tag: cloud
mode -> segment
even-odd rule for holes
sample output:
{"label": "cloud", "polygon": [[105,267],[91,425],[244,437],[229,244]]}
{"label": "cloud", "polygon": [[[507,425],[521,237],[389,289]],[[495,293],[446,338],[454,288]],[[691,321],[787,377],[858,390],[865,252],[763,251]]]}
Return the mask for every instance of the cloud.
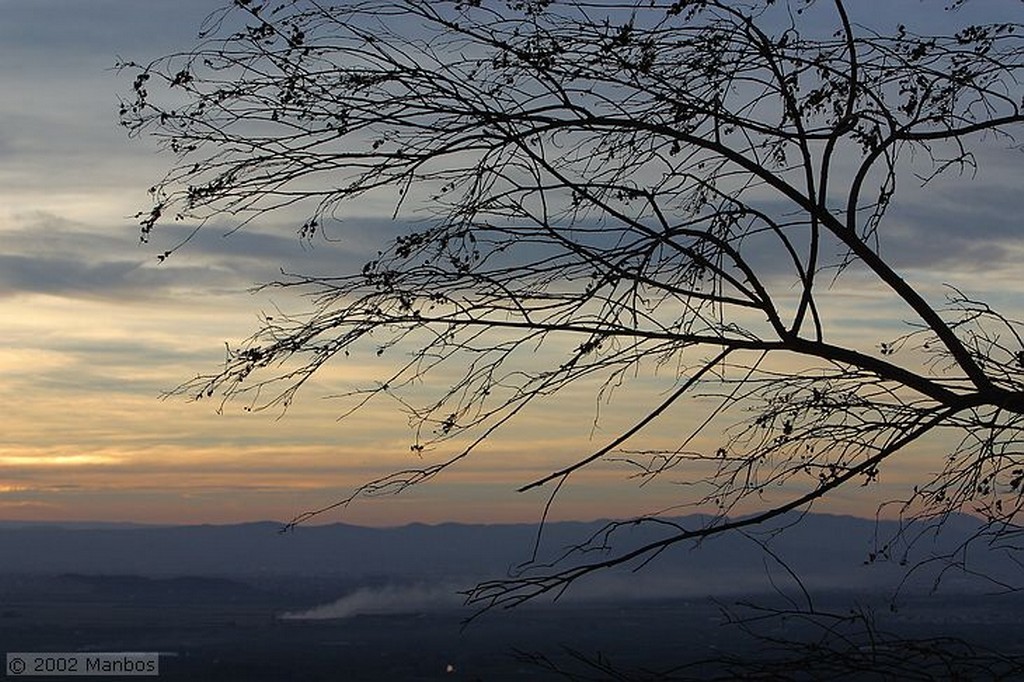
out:
{"label": "cloud", "polygon": [[1019,189],[1000,183],[982,183],[964,179],[920,194],[912,201],[898,202],[888,214],[882,239],[882,251],[898,268],[943,271],[954,269],[969,269],[982,276],[995,268],[1017,266],[1021,245],[1019,218],[1015,210],[1019,203]]}
{"label": "cloud", "polygon": [[181,48],[183,41],[194,40],[202,20],[215,6],[207,0],[179,0],[173,3],[139,3],[120,0],[91,0],[87,3],[69,2],[62,0],[15,0],[0,4],[0,40],[7,50],[26,56],[19,66],[29,73],[35,68],[85,59],[107,64],[111,50],[137,50],[151,52],[155,50]]}
{"label": "cloud", "polygon": [[92,265],[65,259],[49,258],[36,259],[17,255],[0,255],[0,296],[11,295],[23,292],[76,294],[89,292],[117,290],[133,286],[131,275],[139,268],[139,264],[128,261],[117,261]]}
{"label": "cloud", "polygon": [[52,456],[36,455],[0,455],[0,465],[15,467],[74,467],[116,464],[120,461],[118,458],[106,455],[81,454],[77,455],[56,455]]}
{"label": "cloud", "polygon": [[[161,228],[150,244],[140,244],[138,230],[133,226],[99,227],[77,222],[46,211],[11,215],[0,227],[0,298],[25,293],[45,293],[77,298],[86,297],[113,298],[123,303],[128,299],[146,299],[188,291],[210,293],[225,292],[240,293],[257,284],[281,279],[283,270],[290,273],[335,275],[358,270],[377,246],[372,236],[401,229],[401,225],[382,225],[380,221],[367,221],[346,229],[336,241],[303,242],[286,226],[268,226],[231,233],[212,224],[189,239],[192,229],[178,224]],[[159,264],[157,255],[184,243],[169,259]]]}

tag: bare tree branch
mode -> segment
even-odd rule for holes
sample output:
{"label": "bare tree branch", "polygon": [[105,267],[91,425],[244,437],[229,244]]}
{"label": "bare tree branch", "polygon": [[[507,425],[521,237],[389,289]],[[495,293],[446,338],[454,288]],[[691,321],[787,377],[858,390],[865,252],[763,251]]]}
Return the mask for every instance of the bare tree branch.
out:
{"label": "bare tree branch", "polygon": [[[953,438],[944,470],[927,474],[896,504],[905,518],[938,518],[961,511],[984,515],[990,529],[1018,529],[1023,495],[1024,345],[1020,323],[956,290],[947,301],[933,301],[882,252],[898,182],[971,169],[977,162],[971,148],[979,139],[1013,142],[1024,118],[1020,80],[1024,66],[1024,27],[1010,20],[984,26],[960,22],[946,36],[875,26],[861,5],[807,0],[616,2],[362,0],[335,4],[310,0],[240,0],[212,16],[197,47],[144,64],[124,63],[134,83],[120,110],[129,133],[155,135],[177,163],[152,190],[153,208],[138,214],[144,239],[170,218],[199,226],[225,218],[239,227],[266,216],[304,213],[295,231],[308,240],[342,219],[357,226],[360,200],[388,201],[404,231],[357,272],[284,277],[272,285],[310,294],[310,310],[269,319],[216,370],[183,385],[180,394],[245,400],[247,409],[286,409],[299,389],[328,364],[354,362],[359,353],[404,354],[387,377],[346,394],[358,408],[376,397],[391,397],[409,416],[415,455],[435,458],[369,482],[347,498],[296,518],[295,524],[364,496],[399,492],[450,469],[529,407],[593,380],[599,400],[633,377],[672,367],[673,386],[605,445],[569,458],[520,488],[562,487],[570,476],[601,461],[630,461],[646,480],[673,471],[687,484],[679,505],[712,510],[715,521],[595,559],[587,551],[622,524],[568,552],[569,564],[477,586],[470,599],[503,606],[564,589],[576,579],[608,566],[648,560],[669,545],[751,527],[829,496],[842,487],[876,482],[881,470],[927,434]],[[907,334],[878,343],[877,353],[854,347],[824,315],[830,285],[851,273],[870,280],[895,315],[909,316]],[[651,447],[644,437],[663,426],[670,407],[700,396],[718,399],[695,433],[680,428],[676,445]]]}

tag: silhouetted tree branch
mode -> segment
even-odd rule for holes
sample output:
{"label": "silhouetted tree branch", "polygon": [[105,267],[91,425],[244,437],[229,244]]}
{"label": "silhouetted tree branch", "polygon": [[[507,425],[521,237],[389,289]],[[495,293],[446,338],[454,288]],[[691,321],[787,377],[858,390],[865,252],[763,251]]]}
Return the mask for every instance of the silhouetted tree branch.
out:
{"label": "silhouetted tree branch", "polygon": [[[991,529],[1016,532],[1023,496],[1024,347],[1020,323],[952,288],[947,302],[929,300],[882,251],[898,182],[971,170],[978,140],[1012,141],[1022,122],[1023,41],[1020,24],[966,25],[947,35],[921,34],[902,24],[885,33],[840,0],[617,2],[367,0],[334,4],[307,0],[238,0],[210,18],[198,47],[145,64],[124,63],[135,84],[120,108],[122,124],[133,134],[154,134],[178,161],[153,191],[153,208],[139,215],[144,239],[165,219],[243,225],[262,216],[303,214],[296,231],[308,240],[341,219],[357,225],[361,202],[385,202],[409,227],[357,272],[285,277],[273,286],[310,294],[310,310],[273,318],[230,354],[224,367],[181,388],[196,398],[246,399],[248,409],[287,408],[297,391],[327,363],[354,362],[364,353],[399,357],[387,378],[347,394],[355,409],[380,396],[394,397],[411,417],[415,465],[368,483],[327,510],[365,495],[393,493],[434,477],[465,458],[529,405],[591,380],[602,397],[639,374],[671,372],[676,383],[629,428],[519,488],[559,487],[575,473],[601,460],[628,461],[642,477],[676,474],[689,484],[678,506],[715,510],[716,516],[697,528],[640,517],[664,535],[634,547],[608,543],[621,522],[574,548],[565,563],[476,587],[472,601],[503,606],[562,589],[593,570],[648,560],[672,544],[745,528],[805,507],[845,486],[868,485],[912,443],[932,434],[956,434],[943,469],[923,476],[898,504],[906,518],[939,518],[957,510],[983,513]],[[867,277],[910,319],[907,333],[870,350],[850,346],[829,321],[831,284],[853,273]],[[673,447],[646,448],[643,438],[673,408],[696,395],[718,400],[697,431],[681,433]],[[422,381],[444,372],[446,384],[424,400]]]}

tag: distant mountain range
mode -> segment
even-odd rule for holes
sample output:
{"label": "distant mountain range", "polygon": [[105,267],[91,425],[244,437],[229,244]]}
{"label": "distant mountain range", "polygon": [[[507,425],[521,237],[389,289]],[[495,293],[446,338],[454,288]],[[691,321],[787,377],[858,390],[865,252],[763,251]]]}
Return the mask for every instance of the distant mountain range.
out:
{"label": "distant mountain range", "polygon": [[[346,525],[302,526],[282,534],[280,522],[263,522],[234,525],[140,526],[130,524],[22,523],[0,523],[0,575],[52,575],[70,574],[103,576],[263,578],[318,577],[348,580],[362,584],[449,585],[502,576],[531,556],[538,529],[535,525],[414,524],[395,528],[374,528]],[[769,591],[777,584],[794,584],[781,560],[810,588],[867,590],[897,584],[912,566],[924,562],[907,583],[910,590],[930,590],[940,572],[951,565],[937,558],[950,554],[979,528],[979,521],[967,516],[952,517],[939,533],[925,533],[909,548],[898,542],[885,554],[884,543],[899,534],[897,523],[809,513],[790,526],[793,516],[750,536],[730,534],[699,545],[676,545],[639,571],[611,571],[580,584],[578,594],[648,597],[723,594]],[[1021,583],[1024,572],[1005,552],[973,546],[969,552],[955,556],[968,570],[948,569],[943,578],[945,589],[969,592],[993,588],[988,578]],[[605,521],[548,523],[543,531],[538,558],[550,559],[604,527]],[[624,527],[610,538],[612,547],[657,539],[672,529],[656,524]],[[689,528],[707,521],[695,516],[672,520]],[[598,559],[599,551],[585,556]],[[771,555],[760,545],[767,542]]]}

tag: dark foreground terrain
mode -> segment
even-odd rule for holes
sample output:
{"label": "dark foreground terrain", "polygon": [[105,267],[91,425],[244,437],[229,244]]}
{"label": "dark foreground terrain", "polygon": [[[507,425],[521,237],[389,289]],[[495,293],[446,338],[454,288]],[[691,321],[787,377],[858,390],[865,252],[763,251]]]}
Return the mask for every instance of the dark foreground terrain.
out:
{"label": "dark foreground terrain", "polygon": [[[145,578],[129,576],[0,576],[0,651],[160,651],[160,680],[510,680],[565,679],[523,654],[545,656],[559,668],[599,679],[609,678],[574,655],[606,660],[618,669],[663,671],[684,663],[732,653],[751,658],[768,655],[763,643],[742,635],[734,626],[726,626],[721,608],[737,601],[683,600],[605,602],[594,600],[490,613],[463,628],[466,612],[445,606],[404,613],[358,614],[336,619],[285,619],[280,616],[330,601],[358,586],[334,581],[297,581],[258,583],[217,578]],[[1010,653],[1021,653],[1024,628],[1024,602],[1018,598],[922,597],[908,602],[898,612],[879,610],[880,625],[910,637],[959,636]],[[772,635],[799,634],[799,624],[771,620],[765,632]],[[867,603],[871,597],[832,594],[833,605]],[[686,669],[691,677],[709,676],[722,670],[710,664]]]}
{"label": "dark foreground terrain", "polygon": [[[558,671],[574,673],[577,679],[665,679],[652,674],[695,662],[710,661],[675,670],[673,679],[749,679],[749,668],[722,665],[724,656],[759,666],[785,659],[785,673],[805,671],[804,680],[993,679],[991,665],[971,666],[979,645],[1011,657],[1024,655],[1024,593],[1005,590],[1022,578],[1020,556],[1003,548],[972,552],[968,571],[948,562],[978,531],[976,518],[954,517],[933,533],[917,529],[913,547],[898,543],[910,530],[892,522],[807,514],[764,530],[776,557],[785,557],[785,566],[766,561],[762,544],[735,534],[693,547],[674,546],[640,571],[612,571],[575,584],[565,600],[486,614],[463,627],[469,615],[456,593],[482,579],[499,577],[537,550],[542,562],[596,532],[606,542],[605,523],[549,523],[538,546],[535,525],[497,526],[448,524],[380,529],[333,524],[280,533],[280,523],[152,527],[123,525],[0,523],[0,652],[160,652],[160,680],[563,680]],[[841,620],[827,637],[798,616],[761,618],[765,613],[736,606],[745,600],[779,609],[809,607],[803,586],[813,595],[813,608],[842,615],[866,612],[875,632],[889,633],[884,642]],[[659,539],[662,524],[619,527],[635,545]],[[756,638],[727,621],[723,609],[755,618]],[[901,548],[896,560],[874,561],[880,546]],[[1024,679],[1024,667],[1011,660],[1004,679]],[[703,524],[703,517],[682,517],[678,527]],[[901,586],[896,610],[889,609],[895,586]],[[938,637],[963,638],[969,646],[958,644]],[[923,647],[898,639],[928,640]],[[814,644],[800,651],[794,641]]]}

